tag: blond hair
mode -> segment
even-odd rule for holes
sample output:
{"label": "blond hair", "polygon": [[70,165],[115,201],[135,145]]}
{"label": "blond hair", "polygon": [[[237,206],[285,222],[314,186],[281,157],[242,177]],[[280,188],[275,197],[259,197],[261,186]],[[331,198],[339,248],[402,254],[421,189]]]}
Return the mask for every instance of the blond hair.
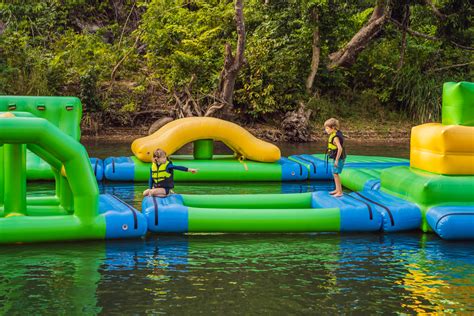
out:
{"label": "blond hair", "polygon": [[335,129],[339,130],[340,126],[340,124],[338,120],[334,118],[329,118],[331,119],[326,120],[324,124],[324,126],[326,126]]}
{"label": "blond hair", "polygon": [[165,159],[167,156],[167,155],[165,151],[161,149],[156,149],[153,154],[153,157],[159,159],[164,157]]}

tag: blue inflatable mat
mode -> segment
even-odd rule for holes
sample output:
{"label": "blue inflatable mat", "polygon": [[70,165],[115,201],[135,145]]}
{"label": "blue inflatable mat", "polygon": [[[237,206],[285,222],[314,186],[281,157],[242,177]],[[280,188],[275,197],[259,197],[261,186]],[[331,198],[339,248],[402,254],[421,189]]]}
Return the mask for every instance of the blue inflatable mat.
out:
{"label": "blue inflatable mat", "polygon": [[382,223],[382,217],[380,213],[375,210],[372,206],[349,195],[345,195],[341,197],[334,197],[326,191],[313,192],[311,206],[314,208],[340,208],[341,226],[340,228],[341,232],[367,232],[380,231]]}
{"label": "blue inflatable mat", "polygon": [[365,190],[367,191],[353,192],[349,194],[352,198],[356,199],[370,206],[382,215],[382,230],[386,232],[392,232],[416,229],[421,225],[422,217],[420,209],[414,204],[380,191],[372,190]]}
{"label": "blue inflatable mat", "polygon": [[134,238],[144,236],[147,231],[147,222],[144,215],[131,206],[113,195],[107,194],[103,194],[99,196],[99,213],[105,217],[106,223],[106,239],[127,238]]}
{"label": "blue inflatable mat", "polygon": [[[318,157],[317,155],[303,154],[299,155],[294,155],[287,157],[291,160],[300,164],[308,171],[308,175],[310,180],[329,180],[333,178],[331,169],[332,159],[330,159],[328,163],[323,157],[325,156]],[[372,161],[350,162],[346,162],[344,169],[345,168],[356,168],[383,169],[392,167],[397,166],[409,166],[409,162],[401,159],[394,159],[394,161],[378,161],[376,160]]]}
{"label": "blue inflatable mat", "polygon": [[426,214],[426,219],[431,228],[443,239],[451,240],[470,239],[474,239],[474,206],[440,206],[438,207],[434,207],[428,210]]}
{"label": "blue inflatable mat", "polygon": [[370,179],[372,180],[368,180],[364,185],[364,191],[371,190],[380,190],[381,184],[381,183],[380,179]]}
{"label": "blue inflatable mat", "polygon": [[104,160],[104,175],[106,179],[116,181],[135,181],[135,164],[131,157],[109,157]]}
{"label": "blue inflatable mat", "polygon": [[92,167],[92,169],[96,177],[97,181],[102,181],[103,179],[104,173],[103,166],[103,162],[101,159],[95,158],[90,158],[90,162]]}
{"label": "blue inflatable mat", "polygon": [[308,179],[308,171],[305,167],[298,163],[293,160],[283,157],[277,162],[281,165],[282,175],[282,181],[303,181]]}
{"label": "blue inflatable mat", "polygon": [[184,206],[182,197],[178,194],[171,194],[165,198],[153,197],[145,197],[142,202],[142,213],[146,216],[148,225],[148,230],[157,233],[161,232],[172,233],[182,233],[188,231],[188,208]]}
{"label": "blue inflatable mat", "polygon": [[327,165],[325,161],[308,154],[304,154],[300,155],[294,155],[287,157],[291,160],[301,165],[305,169],[307,170],[308,175],[308,179],[313,180],[327,180],[332,179],[331,166]]}

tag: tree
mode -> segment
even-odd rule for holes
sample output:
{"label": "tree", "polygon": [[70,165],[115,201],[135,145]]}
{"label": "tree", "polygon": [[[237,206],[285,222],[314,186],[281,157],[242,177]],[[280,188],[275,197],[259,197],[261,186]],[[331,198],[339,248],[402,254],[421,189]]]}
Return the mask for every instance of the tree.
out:
{"label": "tree", "polygon": [[230,42],[225,44],[225,51],[224,66],[221,72],[219,80],[219,87],[217,93],[218,96],[217,103],[210,106],[204,116],[211,116],[217,111],[225,107],[233,107],[233,99],[235,83],[239,72],[245,62],[244,54],[245,48],[245,39],[246,39],[244,18],[243,9],[243,0],[235,0],[235,19],[238,38],[235,56],[233,56]]}

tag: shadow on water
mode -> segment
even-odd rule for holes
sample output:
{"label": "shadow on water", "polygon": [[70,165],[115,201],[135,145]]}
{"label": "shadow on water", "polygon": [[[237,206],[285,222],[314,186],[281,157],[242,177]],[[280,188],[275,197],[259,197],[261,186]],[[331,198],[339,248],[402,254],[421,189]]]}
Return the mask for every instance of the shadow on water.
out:
{"label": "shadow on water", "polygon": [[474,312],[474,260],[471,244],[445,242],[432,235],[410,233],[391,235],[359,234],[344,235],[332,234],[254,235],[217,235],[151,236],[144,240],[4,246],[0,255],[0,314],[44,314],[52,311],[56,314],[71,314],[194,313],[199,310],[220,313],[316,313],[323,311],[330,313],[363,313]]}

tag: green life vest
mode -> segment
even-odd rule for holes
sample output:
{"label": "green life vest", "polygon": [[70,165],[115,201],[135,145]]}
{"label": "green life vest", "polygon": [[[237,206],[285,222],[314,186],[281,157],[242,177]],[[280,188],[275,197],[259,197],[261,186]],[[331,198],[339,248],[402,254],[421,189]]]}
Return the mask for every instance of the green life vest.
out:
{"label": "green life vest", "polygon": [[163,164],[161,164],[157,165],[157,164],[153,162],[151,168],[153,184],[157,187],[172,187],[173,175],[169,171],[168,173],[167,168],[171,161],[167,161]]}

